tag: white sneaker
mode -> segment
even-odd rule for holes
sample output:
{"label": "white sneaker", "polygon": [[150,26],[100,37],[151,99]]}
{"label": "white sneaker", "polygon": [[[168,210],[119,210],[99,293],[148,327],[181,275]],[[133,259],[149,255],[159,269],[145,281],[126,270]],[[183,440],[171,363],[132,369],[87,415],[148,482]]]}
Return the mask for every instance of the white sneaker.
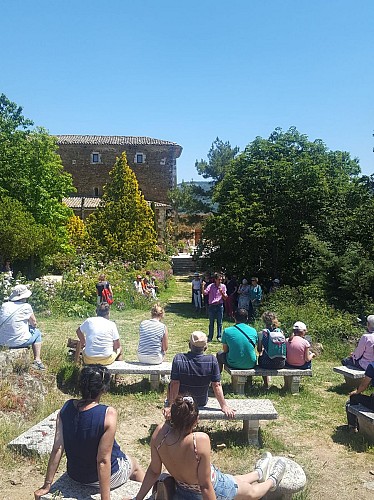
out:
{"label": "white sneaker", "polygon": [[269,452],[265,452],[257,462],[255,467],[255,471],[259,472],[260,471],[262,472],[258,475],[262,478],[257,482],[265,482],[268,478],[269,476],[270,464],[272,456],[273,455]]}
{"label": "white sneaker", "polygon": [[283,458],[279,458],[275,463],[271,470],[270,476],[268,477],[273,479],[275,483],[273,487],[269,489],[271,490],[269,491],[275,491],[279,485],[285,473],[287,465],[285,460]]}

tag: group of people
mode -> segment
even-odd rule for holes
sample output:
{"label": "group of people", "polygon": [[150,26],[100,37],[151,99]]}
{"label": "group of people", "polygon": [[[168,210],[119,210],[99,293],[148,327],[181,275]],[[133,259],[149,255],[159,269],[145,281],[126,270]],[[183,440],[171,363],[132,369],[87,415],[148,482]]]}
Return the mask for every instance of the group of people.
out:
{"label": "group of people", "polygon": [[134,288],[136,292],[140,294],[153,299],[157,299],[157,294],[158,288],[155,281],[155,277],[151,275],[150,271],[146,271],[144,278],[139,274],[136,278],[133,283]]}

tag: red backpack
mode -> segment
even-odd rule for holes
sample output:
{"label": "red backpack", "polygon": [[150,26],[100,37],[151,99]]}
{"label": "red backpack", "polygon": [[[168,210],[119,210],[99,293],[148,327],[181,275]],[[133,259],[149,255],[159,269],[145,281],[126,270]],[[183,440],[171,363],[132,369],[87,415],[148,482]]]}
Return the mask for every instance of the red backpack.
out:
{"label": "red backpack", "polygon": [[104,302],[108,303],[109,305],[113,304],[113,297],[111,293],[110,292],[109,288],[107,288],[108,284],[105,284],[105,286],[103,290],[102,291],[101,297],[101,301]]}

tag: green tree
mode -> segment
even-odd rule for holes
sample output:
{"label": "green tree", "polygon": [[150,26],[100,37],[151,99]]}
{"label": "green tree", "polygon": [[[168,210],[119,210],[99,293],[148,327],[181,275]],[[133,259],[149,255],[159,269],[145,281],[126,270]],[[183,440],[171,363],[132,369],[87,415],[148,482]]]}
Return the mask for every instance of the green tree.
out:
{"label": "green tree", "polygon": [[72,213],[69,208],[62,204],[62,198],[75,191],[70,174],[64,172],[60,157],[57,153],[56,139],[41,128],[32,129],[33,122],[22,115],[22,108],[9,100],[5,95],[1,93],[0,98],[0,195],[5,195],[20,201],[33,216],[36,222],[49,227],[62,237],[66,237],[63,227]]}
{"label": "green tree", "polygon": [[208,161],[201,159],[200,161],[196,160],[195,166],[199,174],[206,178],[212,178],[214,181],[219,182],[223,179],[231,162],[236,156],[240,149],[237,146],[232,148],[229,142],[224,142],[217,137],[213,142],[207,156],[208,157]]}
{"label": "green tree", "polygon": [[104,191],[100,206],[87,220],[87,228],[93,247],[105,253],[107,259],[117,257],[138,263],[143,262],[153,257],[156,252],[156,233],[154,227],[154,215],[140,191],[135,174],[127,164],[126,154],[122,153],[121,157],[116,162],[110,173],[110,180],[104,187]]}

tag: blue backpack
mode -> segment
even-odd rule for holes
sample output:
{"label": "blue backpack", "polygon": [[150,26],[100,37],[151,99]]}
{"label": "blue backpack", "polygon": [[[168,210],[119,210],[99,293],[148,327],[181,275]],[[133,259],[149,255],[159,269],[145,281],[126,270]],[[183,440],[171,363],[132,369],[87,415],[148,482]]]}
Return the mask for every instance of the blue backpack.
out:
{"label": "blue backpack", "polygon": [[270,359],[279,358],[286,359],[286,340],[284,335],[282,331],[278,328],[273,331],[267,329],[268,337],[269,341],[268,342],[267,354]]}

